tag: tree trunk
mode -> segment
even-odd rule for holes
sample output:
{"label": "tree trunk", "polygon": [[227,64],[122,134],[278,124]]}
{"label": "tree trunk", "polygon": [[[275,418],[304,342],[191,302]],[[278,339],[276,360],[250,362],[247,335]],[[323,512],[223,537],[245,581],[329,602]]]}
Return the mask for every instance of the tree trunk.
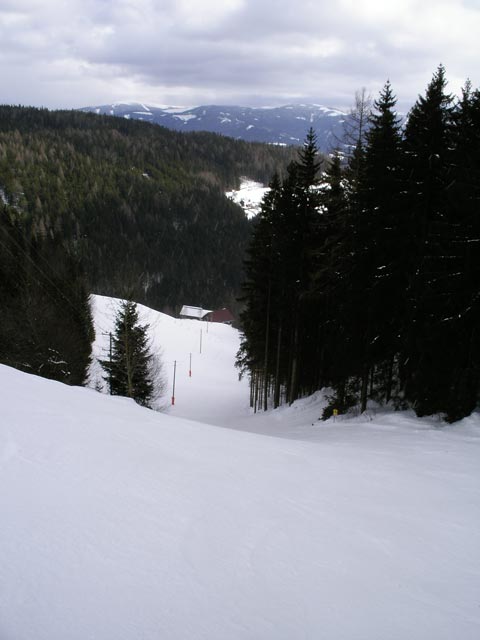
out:
{"label": "tree trunk", "polygon": [[280,404],[280,361],[281,347],[282,327],[282,323],[280,320],[280,324],[278,329],[277,340],[276,366],[275,379],[274,404],[274,408],[277,408]]}
{"label": "tree trunk", "polygon": [[361,397],[360,399],[361,403],[361,413],[365,412],[367,405],[368,388],[369,376],[369,369],[370,368],[366,367],[362,376]]}
{"label": "tree trunk", "polygon": [[392,356],[389,361],[387,373],[386,388],[385,399],[387,403],[391,400],[392,395],[393,379],[394,356]]}
{"label": "tree trunk", "polygon": [[297,399],[298,395],[298,378],[299,356],[299,344],[298,311],[295,318],[295,324],[293,340],[292,358],[291,373],[290,384],[289,403],[291,404]]}
{"label": "tree trunk", "polygon": [[257,411],[258,404],[259,388],[259,373],[257,369],[255,372],[255,383],[254,404],[254,413],[258,412]]}
{"label": "tree trunk", "polygon": [[267,313],[266,321],[265,338],[264,368],[264,385],[263,404],[263,408],[266,412],[268,408],[268,386],[267,382],[268,378],[268,361],[269,349],[270,327],[270,315],[271,293],[271,279],[268,286]]}

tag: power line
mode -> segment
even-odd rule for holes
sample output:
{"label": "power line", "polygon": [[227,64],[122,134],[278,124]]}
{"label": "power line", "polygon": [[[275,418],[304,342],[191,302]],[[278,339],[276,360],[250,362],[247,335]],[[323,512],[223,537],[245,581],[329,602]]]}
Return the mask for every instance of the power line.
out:
{"label": "power line", "polygon": [[[9,234],[9,238],[16,247],[40,274],[60,295],[70,306],[76,313],[82,315],[82,310],[77,307],[77,306],[40,267],[33,259],[24,247],[23,247]],[[37,284],[49,295],[51,299],[55,301],[55,299],[52,293],[40,279],[36,278],[34,274],[29,271],[24,263],[20,263],[24,270],[26,275],[30,275]],[[54,272],[56,276],[60,278],[59,274],[45,258],[39,253],[36,255],[46,264],[50,271]],[[17,263],[17,257],[5,243],[0,239],[0,244],[10,255]],[[104,327],[98,326],[101,331],[105,331]]]}

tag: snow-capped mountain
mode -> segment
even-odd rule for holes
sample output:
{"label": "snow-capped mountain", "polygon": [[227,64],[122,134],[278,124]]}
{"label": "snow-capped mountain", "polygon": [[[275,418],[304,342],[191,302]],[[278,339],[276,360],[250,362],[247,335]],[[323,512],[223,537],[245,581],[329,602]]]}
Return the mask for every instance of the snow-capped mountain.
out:
{"label": "snow-capped mountain", "polygon": [[297,145],[302,143],[309,128],[313,127],[317,134],[319,147],[323,151],[329,151],[338,144],[338,139],[342,137],[343,124],[346,114],[342,111],[315,104],[294,104],[277,107],[254,108],[250,107],[209,105],[190,108],[174,107],[156,107],[139,103],[114,103],[116,104],[84,107],[82,111],[92,112],[147,121],[180,131],[208,131],[248,141],[255,141],[276,144]]}

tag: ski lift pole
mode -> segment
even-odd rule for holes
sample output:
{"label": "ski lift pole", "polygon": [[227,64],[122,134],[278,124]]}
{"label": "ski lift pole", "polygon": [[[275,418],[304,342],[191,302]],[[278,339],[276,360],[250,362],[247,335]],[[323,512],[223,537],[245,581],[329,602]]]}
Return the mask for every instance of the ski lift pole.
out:
{"label": "ski lift pole", "polygon": [[174,362],[173,385],[172,396],[171,402],[172,406],[175,404],[175,390],[176,372],[176,359]]}

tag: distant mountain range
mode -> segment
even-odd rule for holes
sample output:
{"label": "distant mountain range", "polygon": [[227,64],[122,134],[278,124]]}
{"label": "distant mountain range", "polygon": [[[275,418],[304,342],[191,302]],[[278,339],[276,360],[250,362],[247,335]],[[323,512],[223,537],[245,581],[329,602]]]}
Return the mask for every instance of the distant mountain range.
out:
{"label": "distant mountain range", "polygon": [[298,145],[302,143],[309,128],[313,127],[317,135],[319,148],[326,152],[337,146],[343,132],[343,123],[347,114],[341,111],[316,104],[294,104],[277,107],[254,108],[248,107],[207,105],[187,109],[178,107],[156,107],[140,103],[113,103],[115,104],[84,107],[82,111],[147,121],[178,131],[208,131],[243,140],[286,145]]}

